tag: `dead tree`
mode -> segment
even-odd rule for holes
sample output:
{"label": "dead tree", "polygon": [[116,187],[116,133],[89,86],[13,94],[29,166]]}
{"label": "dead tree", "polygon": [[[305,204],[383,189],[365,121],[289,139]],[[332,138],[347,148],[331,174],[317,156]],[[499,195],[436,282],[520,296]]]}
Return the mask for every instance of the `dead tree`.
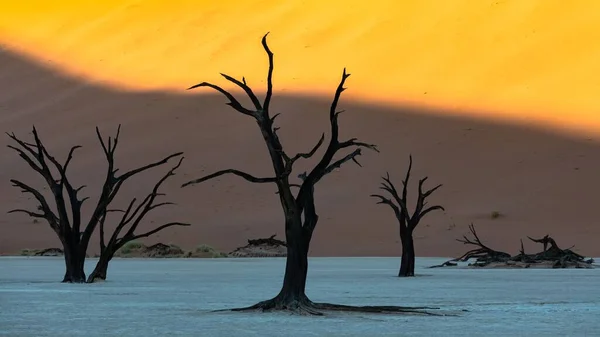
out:
{"label": "dead tree", "polygon": [[66,269],[63,282],[82,283],[86,282],[84,267],[87,250],[91,236],[102,219],[105,219],[109,206],[125,181],[134,176],[149,169],[165,164],[172,158],[179,157],[183,153],[176,153],[168,156],[161,160],[126,172],[118,175],[114,163],[114,155],[118,141],[119,131],[114,139],[108,138],[106,143],[96,127],[96,133],[104,152],[107,163],[107,171],[100,195],[91,215],[85,223],[82,218],[82,206],[88,197],[80,197],[79,192],[86,186],[74,187],[68,178],[67,171],[73,157],[74,152],[82,146],[73,146],[68,153],[66,160],[62,163],[50,154],[42,142],[35,127],[33,127],[33,144],[20,139],[13,133],[7,135],[19,146],[7,145],[12,149],[36,172],[44,179],[54,198],[55,209],[51,207],[45,196],[38,190],[19,180],[14,179],[10,180],[13,186],[21,189],[22,193],[28,193],[34,196],[38,203],[37,210],[15,209],[8,213],[24,213],[34,218],[46,220],[60,240],[63,246]]}
{"label": "dead tree", "polygon": [[425,208],[427,203],[426,198],[443,185],[440,184],[428,190],[424,191],[423,186],[428,177],[421,178],[418,183],[418,195],[414,212],[410,213],[407,205],[408,187],[412,166],[412,156],[409,156],[409,166],[405,178],[402,182],[403,186],[402,194],[400,195],[392,182],[388,172],[384,178],[380,188],[388,193],[393,199],[387,198],[378,194],[372,194],[371,196],[379,199],[378,204],[385,204],[391,207],[395,214],[399,224],[399,233],[402,245],[402,251],[401,264],[398,275],[400,277],[414,276],[415,260],[415,251],[413,233],[415,229],[425,215],[436,210],[445,210],[442,206],[436,205]]}
{"label": "dead tree", "polygon": [[567,268],[571,264],[577,265],[587,263],[585,257],[572,251],[571,249],[561,249],[553,238],[547,235],[539,239],[535,239],[528,236],[531,241],[542,244],[543,246],[543,251],[536,254],[526,256],[533,262],[546,261],[550,261],[554,263],[552,268]]}
{"label": "dead tree", "polygon": [[494,250],[483,244],[476,233],[474,225],[472,223],[469,228],[474,239],[470,239],[465,236],[461,239],[456,240],[468,245],[474,245],[478,247],[467,252],[460,257],[448,261],[440,265],[432,266],[429,268],[434,268],[452,266],[456,266],[455,260],[463,262],[472,258],[476,259],[475,263],[468,265],[475,267],[485,267],[491,264],[496,267],[515,267],[528,268],[535,265],[542,266],[550,266],[553,268],[594,268],[593,259],[585,260],[585,257],[572,251],[571,249],[563,249],[559,248],[554,239],[548,235],[538,239],[528,238],[532,241],[543,245],[543,251],[535,254],[526,254],[522,240],[520,240],[520,249],[519,254],[512,256],[507,253]]}
{"label": "dead tree", "polygon": [[[260,177],[235,169],[225,169],[186,183],[182,187],[197,184],[227,174],[233,174],[253,183],[275,183],[285,219],[285,238],[287,249],[286,265],[282,288],[279,293],[273,298],[250,307],[235,310],[287,310],[301,313],[320,314],[318,310],[347,310],[334,305],[312,303],[305,294],[305,290],[308,267],[308,252],[313,233],[318,221],[314,198],[314,186],[325,176],[351,160],[358,164],[356,159],[364,148],[378,151],[375,145],[359,142],[356,138],[340,141],[338,121],[341,111],[336,110],[341,95],[344,90],[344,84],[349,75],[344,68],[341,80],[336,90],[329,111],[330,140],[320,160],[310,171],[299,175],[302,180],[297,193],[293,193],[294,184],[290,180],[294,165],[298,160],[311,158],[319,149],[326,139],[324,133],[310,151],[291,155],[286,152],[277,134],[279,128],[274,126],[275,119],[279,114],[271,115],[270,104],[273,92],[273,54],[267,45],[267,34],[262,39],[262,45],[268,57],[269,65],[267,77],[267,87],[265,99],[261,102],[243,78],[239,80],[225,74],[221,75],[227,80],[243,90],[252,103],[252,108],[245,107],[229,92],[214,84],[203,82],[188,88],[208,87],[217,91],[230,100],[227,104],[238,112],[251,118],[257,123],[269,153],[274,173],[271,177]],[[346,149],[350,152],[338,159],[333,159],[338,152]],[[382,311],[399,311],[403,308],[389,308]]]}
{"label": "dead tree", "polygon": [[[98,280],[106,280],[108,265],[110,261],[114,256],[117,251],[130,241],[148,237],[167,228],[175,226],[191,226],[187,223],[175,222],[170,222],[162,225],[152,230],[137,235],[135,231],[148,213],[156,208],[175,204],[171,202],[165,202],[155,203],[157,197],[164,196],[159,190],[161,186],[169,177],[173,176],[183,161],[183,157],[181,157],[178,163],[165,174],[155,185],[151,192],[136,206],[136,198],[132,199],[127,208],[123,211],[117,211],[123,213],[107,243],[105,240],[105,224],[107,214],[114,210],[107,210],[100,219],[99,223],[100,241],[100,255],[99,260],[95,268],[86,281],[92,283]],[[129,226],[126,232],[120,237],[121,232],[128,226]]]}
{"label": "dead tree", "polygon": [[476,265],[480,266],[484,266],[490,263],[495,262],[505,262],[512,258],[510,254],[503,252],[494,250],[490,248],[483,244],[478,235],[473,224],[469,224],[469,229],[474,239],[469,239],[466,235],[461,239],[456,240],[467,245],[473,245],[478,247],[478,248],[470,250],[460,257],[450,261],[459,261],[463,262],[468,260],[472,258],[476,259]]}

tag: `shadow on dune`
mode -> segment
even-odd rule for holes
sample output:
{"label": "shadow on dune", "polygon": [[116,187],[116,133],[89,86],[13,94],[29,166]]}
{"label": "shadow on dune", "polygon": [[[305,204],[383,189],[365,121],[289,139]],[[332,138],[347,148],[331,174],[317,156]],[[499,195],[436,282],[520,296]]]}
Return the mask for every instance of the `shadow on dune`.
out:
{"label": "shadow on dune", "polygon": [[[369,195],[377,190],[380,176],[388,171],[399,185],[411,152],[415,158],[414,177],[428,175],[431,183],[445,184],[431,200],[446,206],[447,213],[432,214],[417,230],[415,236],[418,256],[453,256],[465,249],[455,239],[466,233],[469,222],[475,222],[482,238],[497,249],[518,252],[519,238],[550,233],[564,246],[574,245],[585,255],[600,255],[600,250],[594,239],[598,234],[595,191],[600,187],[600,145],[592,139],[575,139],[539,129],[465,118],[443,117],[444,112],[408,107],[386,107],[371,103],[349,101],[348,93],[339,106],[347,111],[341,118],[342,137],[355,137],[379,145],[382,154],[365,152],[361,159],[363,169],[351,164],[329,176],[318,187],[317,196],[321,220],[312,245],[312,255],[398,255],[399,249],[395,219],[388,208],[376,205]],[[222,250],[230,250],[245,243],[246,238],[275,234],[283,235],[282,218],[273,186],[252,185],[235,177],[227,177],[198,186],[179,189],[181,183],[209,172],[228,167],[240,168],[258,175],[271,174],[266,149],[254,121],[230,109],[220,95],[185,95],[157,92],[134,93],[117,91],[92,83],[64,76],[5,50],[0,52],[0,124],[2,129],[25,137],[34,123],[50,149],[59,157],[64,157],[69,146],[79,144],[84,146],[74,160],[71,172],[75,183],[88,185],[85,192],[93,196],[99,188],[98,175],[103,176],[105,164],[93,130],[97,124],[107,136],[122,123],[122,134],[117,156],[118,164],[125,169],[176,151],[185,151],[186,159],[178,175],[165,187],[168,197],[179,205],[159,210],[151,217],[153,221],[180,220],[193,223],[193,227],[166,231],[153,240],[177,243],[187,248],[206,242]],[[11,208],[33,206],[33,201],[10,186],[8,180],[13,177],[42,183],[12,151],[0,147],[0,252],[57,245],[55,237],[46,224],[36,224],[23,216],[5,214]],[[309,149],[327,127],[328,98],[275,94],[271,110],[283,113],[278,119],[282,139],[290,152]],[[152,172],[124,187],[122,199],[145,193],[159,172]],[[493,211],[501,212],[501,218],[490,219]],[[181,83],[183,88],[194,83]],[[351,93],[352,81],[347,82]]]}

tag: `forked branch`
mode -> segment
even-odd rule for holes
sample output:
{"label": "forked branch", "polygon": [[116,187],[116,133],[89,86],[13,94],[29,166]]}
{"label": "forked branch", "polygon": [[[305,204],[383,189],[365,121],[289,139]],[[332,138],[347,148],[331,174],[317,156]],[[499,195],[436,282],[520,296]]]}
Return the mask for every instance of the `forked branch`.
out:
{"label": "forked branch", "polygon": [[529,239],[534,242],[542,244],[544,252],[548,250],[548,245],[550,245],[551,249],[560,250],[555,240],[548,235],[545,235],[545,236],[539,239],[535,239],[528,236]]}
{"label": "forked branch", "polygon": [[[67,168],[73,156],[74,151],[81,146],[74,146],[70,150],[64,164],[59,163],[53,156],[51,156],[43,144],[34,125],[32,132],[34,139],[34,143],[29,143],[20,139],[13,133],[6,133],[10,138],[17,143],[19,147],[10,145],[7,146],[16,151],[21,158],[35,171],[43,177],[54,197],[57,211],[56,214],[51,208],[45,197],[36,189],[16,179],[11,180],[12,185],[21,189],[22,193],[28,193],[33,195],[39,203],[37,209],[42,213],[21,209],[10,210],[9,213],[24,213],[36,218],[42,218],[46,219],[55,232],[59,235],[63,235],[72,231],[79,234],[80,214],[81,205],[87,198],[79,199],[76,194],[84,187],[74,188],[67,178],[66,174]],[[68,194],[68,198],[72,212],[72,216],[71,220],[68,218],[66,201],[64,195],[65,187]],[[54,165],[60,177],[55,177],[52,171],[48,165],[48,161]]]}
{"label": "forked branch", "polygon": [[[356,158],[362,154],[361,148],[366,148],[374,151],[379,152],[376,145],[357,141],[357,138],[353,138],[343,141],[339,141],[339,115],[344,111],[337,111],[342,92],[346,90],[344,86],[346,81],[350,75],[344,67],[341,79],[337,87],[329,110],[330,130],[330,141],[326,150],[323,156],[319,162],[308,175],[303,184],[307,184],[307,189],[311,189],[309,185],[314,185],[324,176],[338,168],[345,163],[351,160],[360,165]],[[353,151],[337,161],[333,160],[338,151],[350,147],[356,147]]]}
{"label": "forked branch", "polygon": [[136,175],[151,169],[165,164],[173,158],[183,156],[182,152],[175,153],[167,156],[160,160],[128,171],[117,176],[118,169],[114,167],[114,157],[119,139],[120,131],[120,124],[114,138],[109,137],[105,140],[96,126],[96,134],[104,152],[107,163],[107,171],[101,194],[82,235],[82,239],[89,240],[95,228],[107,211],[108,208],[120,190],[123,184],[129,179]]}
{"label": "forked branch", "polygon": [[[353,138],[343,141],[339,141],[339,126],[338,121],[339,115],[344,111],[338,111],[338,105],[342,92],[347,89],[343,87],[349,75],[344,67],[341,79],[337,87],[329,110],[330,132],[330,141],[320,161],[305,175],[299,191],[295,200],[304,208],[313,198],[310,194],[314,193],[314,187],[323,177],[339,168],[348,161],[352,161],[361,166],[357,159],[362,153],[362,147],[379,153],[379,151],[376,145],[357,141],[357,138]],[[338,160],[333,159],[339,151],[350,147],[356,147],[353,151]],[[321,145],[322,141],[319,141],[317,148]]]}
{"label": "forked branch", "polygon": [[400,224],[402,230],[407,230],[411,232],[415,229],[425,215],[436,210],[446,210],[440,205],[435,205],[425,208],[427,204],[426,199],[442,185],[440,184],[428,190],[423,189],[424,182],[429,178],[425,177],[420,179],[418,185],[418,195],[414,211],[410,214],[408,207],[408,187],[412,166],[412,156],[409,156],[409,164],[406,175],[403,181],[403,189],[401,195],[392,182],[389,173],[382,177],[383,182],[381,184],[380,189],[388,193],[390,198],[384,196],[380,194],[372,194],[371,196],[378,199],[378,204],[385,204],[391,207],[394,211]]}
{"label": "forked branch", "polygon": [[254,117],[256,119],[263,117],[268,117],[268,110],[272,94],[273,55],[266,42],[267,32],[262,39],[262,44],[269,57],[269,67],[267,79],[267,92],[263,104],[261,104],[258,98],[254,93],[252,89],[248,86],[244,77],[240,81],[229,75],[222,73],[221,74],[225,79],[241,88],[252,102],[255,110],[252,110],[245,107],[229,92],[221,87],[208,82],[204,82],[191,86],[186,90],[190,90],[202,87],[209,87],[219,92],[229,100],[227,104],[240,113]]}
{"label": "forked branch", "polygon": [[[147,214],[154,209],[168,205],[173,205],[173,202],[165,202],[155,203],[157,197],[165,195],[158,192],[163,183],[170,177],[175,175],[175,171],[181,166],[184,157],[181,157],[176,165],[169,170],[155,185],[150,193],[134,208],[137,199],[132,200],[124,211],[120,221],[117,225],[107,245],[113,247],[120,247],[127,242],[152,235],[166,228],[174,226],[190,226],[190,224],[178,222],[174,222],[168,223],[148,232],[141,234],[135,234],[136,230]],[[126,226],[130,226],[125,234],[119,238],[119,235]],[[103,239],[101,236],[101,243]]]}
{"label": "forked branch", "polygon": [[468,238],[465,234],[462,239],[457,239],[457,241],[467,245],[473,245],[479,248],[470,250],[460,257],[450,261],[460,261],[464,262],[474,257],[478,262],[488,263],[493,262],[505,261],[511,258],[510,254],[503,252],[497,251],[490,248],[483,244],[478,235],[474,226],[474,224],[470,224],[469,227],[470,232],[473,237],[472,239]]}

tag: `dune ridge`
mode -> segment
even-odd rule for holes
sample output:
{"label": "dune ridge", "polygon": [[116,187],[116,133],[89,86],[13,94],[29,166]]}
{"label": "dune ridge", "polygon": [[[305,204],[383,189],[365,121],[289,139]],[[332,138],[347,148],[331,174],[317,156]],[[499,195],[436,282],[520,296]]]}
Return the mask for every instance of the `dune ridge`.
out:
{"label": "dune ridge", "polygon": [[596,16],[598,3],[591,1],[566,2],[557,0],[459,0],[448,2],[429,0],[360,2],[306,0],[298,1],[253,0],[245,1],[174,0],[167,3],[154,0],[58,1],[29,0],[18,2],[5,2],[0,7],[0,43],[88,81],[130,90],[158,90],[177,91],[200,80],[216,81],[221,70],[237,76],[245,75],[254,85],[262,84],[266,62],[257,42],[266,31],[272,32],[271,45],[276,52],[277,72],[277,90],[290,94],[326,94],[334,86],[342,67],[346,66],[354,77],[349,97],[394,104],[427,106],[447,114],[509,120],[543,125],[575,134],[597,135],[600,129],[598,82],[600,67],[596,61],[600,55],[600,25]]}
{"label": "dune ridge", "polygon": [[[498,249],[513,251],[518,247],[520,237],[552,234],[561,246],[576,244],[577,251],[591,256],[600,254],[594,238],[600,234],[595,208],[600,162],[600,147],[597,140],[568,137],[537,128],[445,115],[443,111],[427,111],[414,106],[404,107],[380,106],[372,102],[356,102],[344,96],[339,108],[347,110],[340,121],[343,137],[356,137],[379,145],[382,154],[364,153],[362,169],[351,164],[324,179],[317,192],[320,220],[311,249],[311,256],[386,256],[400,254],[395,219],[389,210],[376,205],[368,195],[377,190],[380,176],[388,170],[398,184],[406,168],[409,152],[415,157],[414,176],[429,175],[431,183],[445,184],[431,200],[445,206],[447,211],[427,218],[415,234],[418,256],[446,256],[461,253],[465,247],[453,240],[466,233],[469,222],[475,222],[482,238]],[[168,199],[179,203],[175,207],[157,211],[150,220],[154,222],[180,220],[191,222],[193,227],[169,230],[150,240],[178,244],[187,249],[206,242],[221,251],[230,251],[249,238],[283,234],[282,216],[273,187],[251,185],[232,176],[182,190],[181,183],[202,174],[228,167],[238,167],[257,174],[270,172],[266,150],[254,123],[229,109],[222,97],[206,93],[182,95],[159,91],[143,92],[126,92],[64,75],[4,49],[0,54],[0,103],[0,122],[3,129],[25,137],[34,122],[51,151],[62,159],[71,145],[78,144],[85,146],[74,159],[71,173],[75,184],[88,184],[85,193],[93,197],[98,188],[97,177],[105,169],[101,151],[94,134],[94,125],[107,134],[115,132],[118,123],[123,123],[121,145],[117,153],[118,165],[127,169],[175,151],[185,151],[186,159],[180,173],[164,186]],[[33,206],[32,201],[8,185],[8,179],[16,177],[40,187],[42,183],[10,149],[2,147],[0,151],[0,205],[0,253],[15,252],[22,248],[41,248],[56,246],[56,239],[48,226],[20,215],[5,214],[4,210]],[[327,127],[326,121],[329,98],[279,94],[274,97],[272,111],[280,111],[281,139],[291,152],[309,148]],[[126,186],[117,202],[121,205],[131,197],[146,193],[151,183],[162,172],[152,172]],[[489,217],[494,210],[504,215],[496,220]],[[352,89],[356,79],[351,77],[347,86]],[[149,222],[140,226],[146,228],[154,224]],[[91,253],[98,249],[92,242]]]}

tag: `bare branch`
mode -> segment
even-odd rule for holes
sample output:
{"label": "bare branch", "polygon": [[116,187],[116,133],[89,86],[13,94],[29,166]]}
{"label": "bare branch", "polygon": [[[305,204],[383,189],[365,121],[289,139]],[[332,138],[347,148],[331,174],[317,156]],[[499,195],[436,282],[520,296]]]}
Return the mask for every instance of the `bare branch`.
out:
{"label": "bare branch", "polygon": [[[413,214],[410,219],[417,219],[421,218],[424,214],[423,213],[423,208],[425,205],[425,199],[429,196],[436,190],[442,186],[441,184],[427,191],[423,192],[423,186],[424,182],[429,178],[425,177],[420,179],[418,185],[418,197],[415,209]],[[440,206],[429,207],[429,210],[434,209],[439,209],[444,210],[444,208]]]}
{"label": "bare branch", "polygon": [[402,196],[399,195],[397,190],[392,182],[388,173],[382,178],[383,182],[379,188],[389,193],[395,201],[397,208],[401,211],[396,215],[402,231],[403,230],[413,231],[425,215],[436,210],[445,210],[441,205],[435,205],[424,209],[426,202],[426,198],[443,185],[439,185],[431,189],[424,192],[423,189],[423,185],[427,178],[427,177],[419,180],[417,201],[412,217],[409,213],[407,205],[407,188],[410,177],[410,173],[412,168],[412,156],[409,156],[409,166],[404,180],[403,181],[403,187]]}
{"label": "bare branch", "polygon": [[120,133],[121,125],[122,124],[119,124],[117,130],[114,140],[109,136],[106,143],[105,142],[102,136],[98,127],[96,127],[96,133],[100,143],[106,156],[110,163],[114,158],[114,153],[117,147],[118,142]]}
{"label": "bare branch", "polygon": [[356,157],[361,155],[361,149],[359,148],[357,149],[356,149],[351,153],[340,159],[329,165],[325,170],[323,175],[321,176],[324,176],[339,168],[345,163],[351,160],[355,162],[358,166],[362,166],[356,159]]}
{"label": "bare branch", "polygon": [[[413,155],[409,154],[409,164],[404,180],[402,181],[403,187],[402,196],[402,200],[407,200],[407,194],[408,186],[410,178],[410,173],[411,175],[413,161],[412,156]],[[408,215],[408,210],[406,214]]]}
{"label": "bare branch", "polygon": [[225,169],[227,170],[222,170],[206,176],[198,179],[192,180],[184,184],[180,187],[185,187],[190,185],[194,185],[224,175],[228,174],[232,174],[241,177],[250,182],[255,183],[272,183],[277,181],[277,177],[259,178],[244,172],[238,170],[232,169]]}
{"label": "bare branch", "polygon": [[170,155],[166,157],[161,160],[155,162],[138,168],[133,170],[131,170],[117,177],[116,178],[122,181],[123,181],[135,175],[147,170],[155,167],[160,166],[168,162],[170,159],[183,155],[183,152],[179,152]]}
{"label": "bare branch", "polygon": [[[141,203],[136,209],[132,215],[130,215],[133,207],[137,199],[133,198],[128,205],[121,218],[121,219],[113,231],[113,233],[108,241],[110,245],[114,244],[118,239],[118,237],[122,230],[127,224],[131,222],[131,221],[135,215],[143,205],[145,203]],[[146,199],[149,199],[149,195]],[[102,221],[100,224],[102,225]]]}
{"label": "bare branch", "polygon": [[[6,132],[7,135],[16,142],[28,152],[33,156],[34,156],[36,159],[39,154],[39,153],[32,149],[37,145],[25,142],[19,139],[14,133],[10,133]],[[21,150],[15,147],[9,145],[8,147],[13,149],[17,151],[21,151]]]}
{"label": "bare branch", "polygon": [[325,138],[325,134],[323,133],[321,137],[317,143],[309,152],[305,153],[299,153],[292,157],[290,161],[291,162],[290,166],[291,165],[300,158],[307,159],[313,156],[323,143]]}
{"label": "bare branch", "polygon": [[[81,205],[89,198],[78,199],[77,192],[82,188],[74,188],[67,177],[66,171],[76,149],[81,148],[81,146],[73,146],[70,150],[64,164],[60,164],[47,150],[45,147],[41,146],[41,150],[43,151],[44,155],[57,169],[60,175],[60,179],[59,188],[54,191],[56,201],[60,216],[66,218],[66,203],[63,194],[62,188],[64,187],[67,191],[71,207],[73,231],[79,234],[81,222]],[[36,137],[36,141],[41,145],[41,141]]]}
{"label": "bare branch", "polygon": [[420,213],[420,217],[423,217],[430,212],[437,210],[445,211],[445,208],[439,205],[434,205],[436,206],[432,206],[426,209]]}
{"label": "bare branch", "polygon": [[46,215],[42,213],[38,213],[30,211],[23,209],[14,209],[7,212],[8,213],[23,213],[27,214],[31,217],[36,218],[42,218],[46,219]]}
{"label": "bare branch", "polygon": [[86,241],[89,240],[97,224],[102,221],[102,217],[106,216],[107,209],[114,198],[123,182],[115,177],[117,171],[114,167],[114,155],[116,151],[119,139],[121,126],[119,123],[114,139],[109,136],[106,141],[103,138],[98,127],[95,128],[97,137],[100,143],[106,158],[107,164],[106,176],[103,185],[101,194],[89,220],[83,232],[82,240]]}
{"label": "bare branch", "polygon": [[77,145],[72,147],[69,152],[66,160],[63,166],[63,171],[64,169],[65,173],[73,157],[74,151],[82,147],[82,146]]}
{"label": "bare branch", "polygon": [[475,229],[474,224],[470,224],[469,229],[474,240],[469,239],[466,235],[461,239],[457,239],[457,241],[467,245],[472,245],[480,247],[475,249],[470,250],[460,257],[450,261],[461,261],[463,262],[468,260],[471,258],[475,258],[479,261],[494,261],[508,259],[511,257],[510,254],[494,250],[490,248],[483,244],[478,235]]}
{"label": "bare branch", "polygon": [[[274,124],[275,119],[279,116],[281,115],[281,113],[277,113],[270,118],[272,124],[273,122]],[[278,127],[277,129],[279,129]]]}
{"label": "bare branch", "polygon": [[377,147],[376,145],[357,141],[357,138],[352,138],[348,140],[340,143],[339,146],[340,149],[346,148],[352,146],[362,147],[367,148],[374,151],[378,153],[380,152]]}
{"label": "bare branch", "polygon": [[100,140],[106,155],[108,164],[107,175],[102,189],[102,193],[86,227],[83,233],[82,240],[89,240],[101,216],[109,206],[119,191],[124,182],[135,175],[158,166],[160,166],[168,162],[171,159],[183,155],[182,152],[175,153],[155,162],[129,171],[119,176],[115,176],[116,171],[114,168],[114,154],[118,140],[119,130],[111,145],[111,139],[109,136],[107,144],[102,140],[102,137],[97,128],[97,135]]}
{"label": "bare branch", "polygon": [[338,130],[337,117],[342,112],[337,112],[337,108],[342,92],[347,89],[343,87],[347,78],[351,75],[346,72],[346,68],[344,68],[341,80],[336,89],[333,100],[330,106],[330,118],[332,129],[335,128],[335,134],[333,138],[337,140]]}
{"label": "bare branch", "polygon": [[252,90],[246,83],[245,78],[243,78],[243,82],[241,82],[230,76],[223,73],[220,74],[229,81],[237,85],[244,90],[247,95],[251,100],[257,111],[261,110],[262,108],[260,102],[257,97]]}
{"label": "bare branch", "polygon": [[101,217],[99,221],[99,227],[100,247],[100,252],[102,252],[104,251],[106,247],[105,240],[105,235],[104,226],[106,218],[108,212],[104,212]]}
{"label": "bare branch", "polygon": [[402,212],[403,219],[400,220],[403,224],[405,220],[409,213],[406,202],[406,196],[402,197],[399,196],[397,190],[391,180],[388,172],[386,172],[386,177],[382,177],[383,183],[381,183],[380,189],[384,190],[390,194],[394,199],[400,208]]}
{"label": "bare branch", "polygon": [[[171,176],[175,175],[175,171],[179,168],[184,158],[182,157],[177,164],[173,167],[157,182],[152,190],[140,204],[136,209],[126,221],[125,223],[133,222],[124,237],[131,237],[134,233],[137,228],[146,215],[152,210],[161,206],[174,204],[169,202],[165,202],[157,204],[154,204],[155,199],[159,196],[165,195],[158,192],[162,184]],[[129,213],[127,210],[125,214]],[[126,216],[124,214],[124,219]]]}
{"label": "bare branch", "polygon": [[[346,72],[346,68],[344,68],[342,77],[336,89],[330,108],[329,114],[331,133],[331,138],[327,148],[323,156],[319,162],[307,176],[303,185],[306,185],[306,188],[302,188],[297,196],[304,196],[312,189],[312,185],[316,184],[322,177],[336,169],[346,162],[350,160],[354,161],[357,165],[361,166],[356,158],[361,154],[361,148],[367,148],[379,152],[376,145],[359,142],[354,138],[343,142],[339,142],[339,132],[338,117],[341,111],[337,111],[337,106],[342,93],[345,89],[344,86],[346,79],[351,75]],[[332,163],[331,163],[336,153],[341,149],[351,147],[351,146],[358,147],[354,151],[342,158]]]}
{"label": "bare branch", "polygon": [[267,90],[265,98],[263,104],[263,110],[267,115],[272,95],[273,87],[272,79],[273,75],[274,65],[273,56],[274,56],[267,43],[267,37],[269,33],[267,32],[263,37],[261,41],[263,47],[268,56],[269,64],[267,79]]}
{"label": "bare branch", "polygon": [[527,237],[532,241],[537,243],[541,243],[543,246],[544,252],[547,251],[549,245],[553,248],[559,250],[558,246],[555,240],[551,237],[549,235],[545,235],[545,236],[539,239],[535,239],[528,236]]}
{"label": "bare branch", "polygon": [[191,225],[189,223],[171,222],[173,223],[168,223],[158,227],[148,232],[141,234],[132,236],[131,239],[132,240],[148,237],[158,232],[170,227],[176,226],[180,226],[187,227]]}
{"label": "bare branch", "polygon": [[45,198],[40,192],[28,185],[20,181],[12,179],[10,181],[14,187],[19,187],[23,193],[27,193],[31,194],[36,198],[39,203],[39,209],[44,212],[44,217],[49,221],[51,225],[58,225],[58,218],[54,212],[51,209],[48,203]]}
{"label": "bare branch", "polygon": [[390,206],[398,218],[400,216],[401,212],[401,211],[396,204],[389,199],[384,197],[384,196],[377,194],[372,194],[369,196],[376,198],[377,198],[380,200],[376,203],[379,204],[384,204]]}
{"label": "bare branch", "polygon": [[[40,174],[44,174],[43,168],[39,166],[22,150],[16,147],[9,145],[6,146],[16,151],[22,159],[24,159],[29,166],[34,170]],[[37,153],[33,155],[37,158]],[[10,137],[12,138],[14,135]]]}
{"label": "bare branch", "polygon": [[232,107],[240,113],[254,117],[256,117],[255,112],[244,107],[241,104],[233,95],[219,86],[207,82],[203,82],[192,86],[187,89],[188,90],[194,89],[200,87],[209,87],[219,92],[225,96],[229,101],[228,105]]}

